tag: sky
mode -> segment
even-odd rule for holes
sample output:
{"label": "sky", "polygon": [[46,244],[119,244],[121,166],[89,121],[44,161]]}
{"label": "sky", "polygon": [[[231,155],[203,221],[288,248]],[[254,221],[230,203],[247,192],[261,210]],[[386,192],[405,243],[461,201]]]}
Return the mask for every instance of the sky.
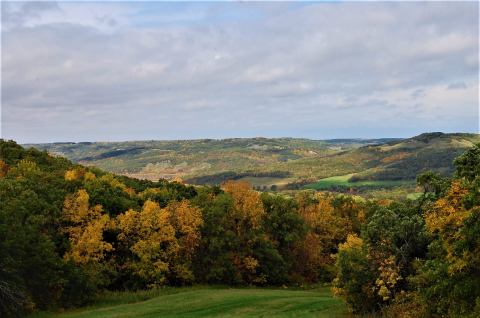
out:
{"label": "sky", "polygon": [[474,2],[241,2],[168,2],[2,2],[1,87],[1,138],[16,140],[21,143],[248,137],[301,137],[314,139],[345,138],[408,137],[425,132],[479,132],[479,3]]}

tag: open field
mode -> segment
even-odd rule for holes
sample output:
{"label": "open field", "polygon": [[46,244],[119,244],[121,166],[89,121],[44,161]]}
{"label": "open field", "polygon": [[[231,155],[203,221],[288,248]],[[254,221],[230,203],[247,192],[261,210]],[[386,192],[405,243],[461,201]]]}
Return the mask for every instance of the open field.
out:
{"label": "open field", "polygon": [[291,178],[285,178],[265,177],[246,177],[239,179],[241,181],[245,181],[250,183],[254,188],[258,187],[261,188],[265,187],[268,189],[270,189],[272,185],[278,186],[280,187],[284,186],[289,183],[295,181],[295,179]]}
{"label": "open field", "polygon": [[[137,299],[129,293],[116,293],[116,297],[92,307],[56,314],[42,313],[30,317],[41,318],[54,317],[63,318],[125,317],[253,317],[349,317],[346,308],[341,299],[333,298],[328,287],[309,290],[263,289],[244,289],[204,287],[195,287],[191,288],[180,288],[176,290],[172,288],[159,292],[160,295],[144,301],[132,302]],[[115,298],[125,302],[116,304]]]}
{"label": "open field", "polygon": [[308,189],[323,190],[327,190],[336,187],[348,188],[352,187],[357,188],[380,187],[386,188],[398,186],[408,185],[415,184],[415,180],[373,180],[352,182],[348,180],[355,174],[349,174],[345,175],[337,176],[321,179],[317,182],[306,185],[304,188]]}

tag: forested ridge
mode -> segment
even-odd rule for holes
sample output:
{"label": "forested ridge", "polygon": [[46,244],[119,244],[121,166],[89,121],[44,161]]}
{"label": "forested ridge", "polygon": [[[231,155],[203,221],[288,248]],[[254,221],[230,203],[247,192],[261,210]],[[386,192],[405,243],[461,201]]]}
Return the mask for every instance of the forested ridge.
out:
{"label": "forested ridge", "polygon": [[455,160],[456,172],[452,178],[426,172],[416,178],[424,192],[417,200],[365,200],[357,197],[320,192],[299,192],[292,196],[254,191],[247,182],[227,181],[220,186],[191,186],[176,182],[140,180],[111,174],[95,168],[85,167],[32,148],[25,149],[11,141],[0,141],[0,316],[22,316],[37,310],[52,310],[88,305],[102,290],[135,290],[196,284],[221,284],[233,286],[304,286],[321,282],[332,283],[334,293],[344,299],[353,313],[377,313],[389,317],[477,317],[480,313],[480,147],[471,148]]}

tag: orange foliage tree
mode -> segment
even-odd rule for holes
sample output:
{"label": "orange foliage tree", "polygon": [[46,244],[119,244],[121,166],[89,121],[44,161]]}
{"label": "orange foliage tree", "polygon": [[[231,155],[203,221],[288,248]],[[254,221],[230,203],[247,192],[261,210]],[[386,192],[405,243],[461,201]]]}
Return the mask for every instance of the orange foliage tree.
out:
{"label": "orange foliage tree", "polygon": [[325,193],[321,193],[311,197],[304,193],[297,196],[297,200],[300,214],[309,228],[309,231],[304,240],[297,245],[297,256],[299,260],[299,268],[306,280],[313,282],[319,279],[330,280],[332,275],[334,260],[332,255],[336,253],[338,244],[345,241],[349,233],[353,233],[358,221],[358,216],[363,213],[363,207],[352,201],[337,203],[333,195]]}
{"label": "orange foliage tree", "polygon": [[7,164],[2,160],[0,160],[0,177],[5,177],[7,174],[9,168]]}

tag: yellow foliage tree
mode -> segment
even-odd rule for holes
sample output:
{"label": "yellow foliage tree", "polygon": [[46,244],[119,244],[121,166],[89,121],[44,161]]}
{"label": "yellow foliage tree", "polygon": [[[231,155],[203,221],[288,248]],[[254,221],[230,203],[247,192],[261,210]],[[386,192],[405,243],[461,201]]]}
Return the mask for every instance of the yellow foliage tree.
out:
{"label": "yellow foliage tree", "polygon": [[468,190],[463,187],[460,180],[453,181],[449,190],[445,197],[439,198],[426,214],[425,219],[427,230],[431,233],[436,233],[440,236],[444,248],[447,253],[446,259],[449,264],[448,271],[451,274],[461,271],[467,266],[472,263],[473,259],[478,258],[478,255],[474,255],[471,251],[464,250],[460,255],[455,250],[454,243],[462,239],[465,234],[461,230],[465,220],[472,214],[474,209],[479,209],[476,207],[466,210],[462,203],[463,198],[468,194]]}
{"label": "yellow foliage tree", "polygon": [[67,196],[64,203],[63,214],[64,218],[69,225],[66,227],[66,231],[69,235],[71,245],[69,251],[65,254],[65,258],[73,260],[75,263],[84,265],[93,264],[100,262],[105,259],[105,254],[113,250],[112,244],[103,241],[103,234],[105,230],[111,227],[110,219],[108,215],[103,213],[100,204],[90,208],[89,203],[89,194],[84,190],[78,190],[75,194]]}
{"label": "yellow foliage tree", "polygon": [[[345,243],[340,243],[338,247],[339,253],[349,254],[357,253],[361,254],[361,251],[364,243],[361,238],[354,234],[348,234]],[[337,276],[333,281],[332,291],[334,295],[339,297],[343,297],[347,296],[348,292],[344,287],[344,282],[342,281],[343,277],[337,277],[341,276],[342,272],[339,272]]]}
{"label": "yellow foliage tree", "polygon": [[392,292],[397,284],[402,278],[400,274],[400,269],[396,263],[395,256],[391,255],[388,258],[381,260],[379,268],[379,277],[377,278],[375,283],[377,290],[378,295],[385,301],[386,301],[392,298]]}
{"label": "yellow foliage tree", "polygon": [[161,209],[157,202],[147,200],[140,212],[130,210],[122,214],[117,217],[117,226],[121,232],[118,237],[120,241],[124,243],[136,257],[126,265],[130,268],[150,286],[156,286],[164,284],[169,270],[171,260],[174,259],[179,250],[179,246],[175,234],[175,228],[171,225],[169,212],[165,209]]}
{"label": "yellow foliage tree", "polygon": [[261,224],[262,219],[265,214],[263,207],[262,201],[258,192],[252,190],[251,186],[248,182],[240,181],[227,181],[222,186],[222,188],[225,192],[230,194],[233,198],[235,211],[241,222],[249,224],[254,228],[259,228]]}
{"label": "yellow foliage tree", "polygon": [[77,168],[72,168],[74,169],[67,170],[65,173],[64,177],[66,181],[75,181],[80,179],[83,175],[82,171],[81,170]]}
{"label": "yellow foliage tree", "polygon": [[96,179],[96,175],[93,173],[89,171],[88,171],[86,172],[85,172],[84,176],[84,180],[87,181],[91,181],[95,179]]}
{"label": "yellow foliage tree", "polygon": [[83,177],[83,180],[87,181],[91,181],[95,179],[96,175],[92,172],[88,171],[83,167],[76,167],[74,168],[66,171],[64,177],[66,181],[72,181],[81,180]]}
{"label": "yellow foliage tree", "polygon": [[176,235],[182,248],[183,252],[185,258],[191,259],[195,249],[198,245],[201,237],[200,228],[203,224],[202,214],[199,208],[191,206],[187,200],[182,200],[184,201],[170,203],[167,207],[168,213],[169,211],[170,220],[176,231],[177,235]]}
{"label": "yellow foliage tree", "polygon": [[168,205],[166,209],[168,211],[171,224],[175,227],[176,236],[179,245],[179,249],[171,267],[172,275],[172,280],[176,280],[180,284],[193,282],[194,277],[191,268],[192,259],[196,249],[200,243],[201,235],[200,228],[203,224],[203,220],[201,211],[199,208],[191,206],[187,199],[180,202],[173,202]]}
{"label": "yellow foliage tree", "polygon": [[100,180],[107,183],[112,187],[121,189],[125,191],[127,188],[125,184],[124,184],[116,178],[115,177],[113,174],[106,174],[102,176],[101,175]]}

